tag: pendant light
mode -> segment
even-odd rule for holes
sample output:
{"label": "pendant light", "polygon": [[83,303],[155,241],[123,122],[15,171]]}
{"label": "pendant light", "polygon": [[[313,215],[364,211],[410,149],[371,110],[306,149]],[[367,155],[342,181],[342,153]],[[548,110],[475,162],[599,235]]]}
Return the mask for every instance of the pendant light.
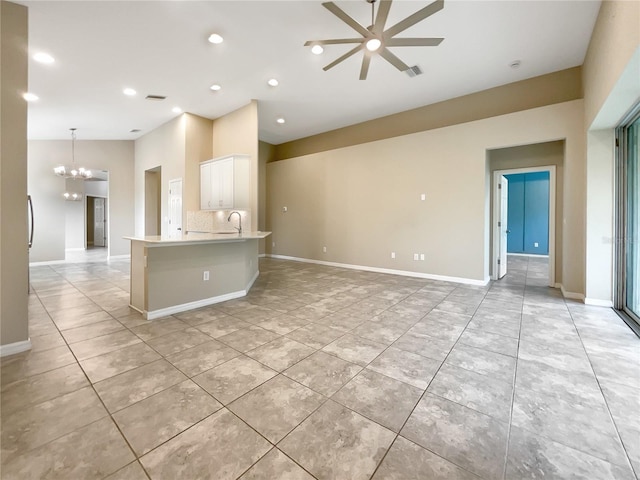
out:
{"label": "pendant light", "polygon": [[76,128],[70,128],[72,141],[72,161],[71,165],[61,165],[54,168],[54,173],[59,176],[65,178],[71,178],[75,179],[84,180],[92,177],[91,171],[82,167],[76,167],[75,162],[75,152]]}
{"label": "pendant light", "polygon": [[[72,161],[70,166],[59,166],[54,168],[54,173],[59,176],[65,178],[65,191],[63,194],[64,199],[68,201],[80,201],[83,197],[82,193],[79,193],[76,185],[78,181],[82,181],[92,177],[91,171],[80,167],[79,169],[75,164],[75,150],[76,128],[71,128],[72,148]],[[73,185],[71,190],[67,189],[69,182]]]}

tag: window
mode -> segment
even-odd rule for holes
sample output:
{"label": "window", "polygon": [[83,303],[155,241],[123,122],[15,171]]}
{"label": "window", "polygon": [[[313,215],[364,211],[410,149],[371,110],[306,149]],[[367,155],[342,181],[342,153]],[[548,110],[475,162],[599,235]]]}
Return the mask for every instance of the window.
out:
{"label": "window", "polygon": [[640,105],[638,105],[617,130],[616,135],[618,149],[617,162],[617,235],[618,239],[616,253],[617,259],[616,264],[617,274],[615,307],[628,315],[629,319],[635,322],[636,328],[640,323]]}

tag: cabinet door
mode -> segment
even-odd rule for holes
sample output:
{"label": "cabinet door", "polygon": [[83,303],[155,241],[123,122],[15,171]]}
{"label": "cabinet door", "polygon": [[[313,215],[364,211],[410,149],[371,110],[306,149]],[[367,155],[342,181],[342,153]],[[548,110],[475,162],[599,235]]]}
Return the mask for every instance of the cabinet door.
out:
{"label": "cabinet door", "polygon": [[235,204],[234,199],[234,160],[231,158],[217,162],[220,163],[220,208],[234,208]]}
{"label": "cabinet door", "polygon": [[233,208],[234,204],[233,199],[233,158],[216,161],[211,163],[211,200],[212,208],[217,209],[226,209]]}
{"label": "cabinet door", "polygon": [[206,164],[200,164],[200,210],[210,210],[216,208],[212,202],[212,166],[211,162]]}

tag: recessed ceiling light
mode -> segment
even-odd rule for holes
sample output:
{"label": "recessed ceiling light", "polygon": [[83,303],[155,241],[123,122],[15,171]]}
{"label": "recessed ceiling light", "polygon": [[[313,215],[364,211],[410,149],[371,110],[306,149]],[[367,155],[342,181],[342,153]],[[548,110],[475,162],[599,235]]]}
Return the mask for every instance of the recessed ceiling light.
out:
{"label": "recessed ceiling light", "polygon": [[216,33],[214,33],[209,36],[208,41],[213,44],[219,44],[223,42],[224,40],[222,36]]}
{"label": "recessed ceiling light", "polygon": [[366,42],[366,46],[367,50],[371,51],[375,51],[379,49],[382,43],[379,39],[375,38],[372,38]]}
{"label": "recessed ceiling light", "polygon": [[28,92],[23,94],[23,99],[29,102],[31,102],[39,100],[39,97],[32,93]]}
{"label": "recessed ceiling light", "polygon": [[281,117],[278,117],[276,120],[277,123],[280,124],[284,124],[285,122],[285,118]]}
{"label": "recessed ceiling light", "polygon": [[55,60],[52,56],[46,53],[42,52],[39,52],[32,56],[34,60],[40,63],[46,64],[50,64],[54,62]]}
{"label": "recessed ceiling light", "polygon": [[515,60],[509,64],[510,68],[515,69],[519,68],[521,65],[521,61],[519,60]]}
{"label": "recessed ceiling light", "polygon": [[315,45],[313,45],[311,51],[312,53],[318,55],[322,54],[324,50],[322,46],[317,44]]}
{"label": "recessed ceiling light", "polygon": [[124,88],[123,91],[124,94],[128,96],[135,96],[137,92],[134,89],[130,88]]}
{"label": "recessed ceiling light", "polygon": [[218,91],[222,89],[221,85],[217,84],[214,84],[210,86],[210,89],[214,91]]}
{"label": "recessed ceiling light", "polygon": [[179,107],[174,107],[172,110],[173,113],[178,113],[176,114],[182,113],[182,109]]}
{"label": "recessed ceiling light", "polygon": [[274,78],[272,78],[267,81],[268,85],[274,87],[278,86],[279,84],[278,80]]}

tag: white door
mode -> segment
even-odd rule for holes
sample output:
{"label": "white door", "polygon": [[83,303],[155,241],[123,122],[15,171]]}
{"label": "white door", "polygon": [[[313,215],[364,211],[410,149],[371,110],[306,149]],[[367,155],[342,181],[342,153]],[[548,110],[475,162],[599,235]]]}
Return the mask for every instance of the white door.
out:
{"label": "white door", "polygon": [[173,237],[178,236],[182,233],[182,179],[178,179],[169,181],[169,235]]}
{"label": "white door", "polygon": [[105,199],[96,197],[94,200],[94,246],[99,247],[105,247],[106,227]]}
{"label": "white door", "polygon": [[500,176],[498,187],[499,191],[499,207],[498,205],[499,213],[498,220],[499,242],[498,271],[498,279],[503,278],[507,273],[507,257],[508,213],[508,181],[505,176]]}

